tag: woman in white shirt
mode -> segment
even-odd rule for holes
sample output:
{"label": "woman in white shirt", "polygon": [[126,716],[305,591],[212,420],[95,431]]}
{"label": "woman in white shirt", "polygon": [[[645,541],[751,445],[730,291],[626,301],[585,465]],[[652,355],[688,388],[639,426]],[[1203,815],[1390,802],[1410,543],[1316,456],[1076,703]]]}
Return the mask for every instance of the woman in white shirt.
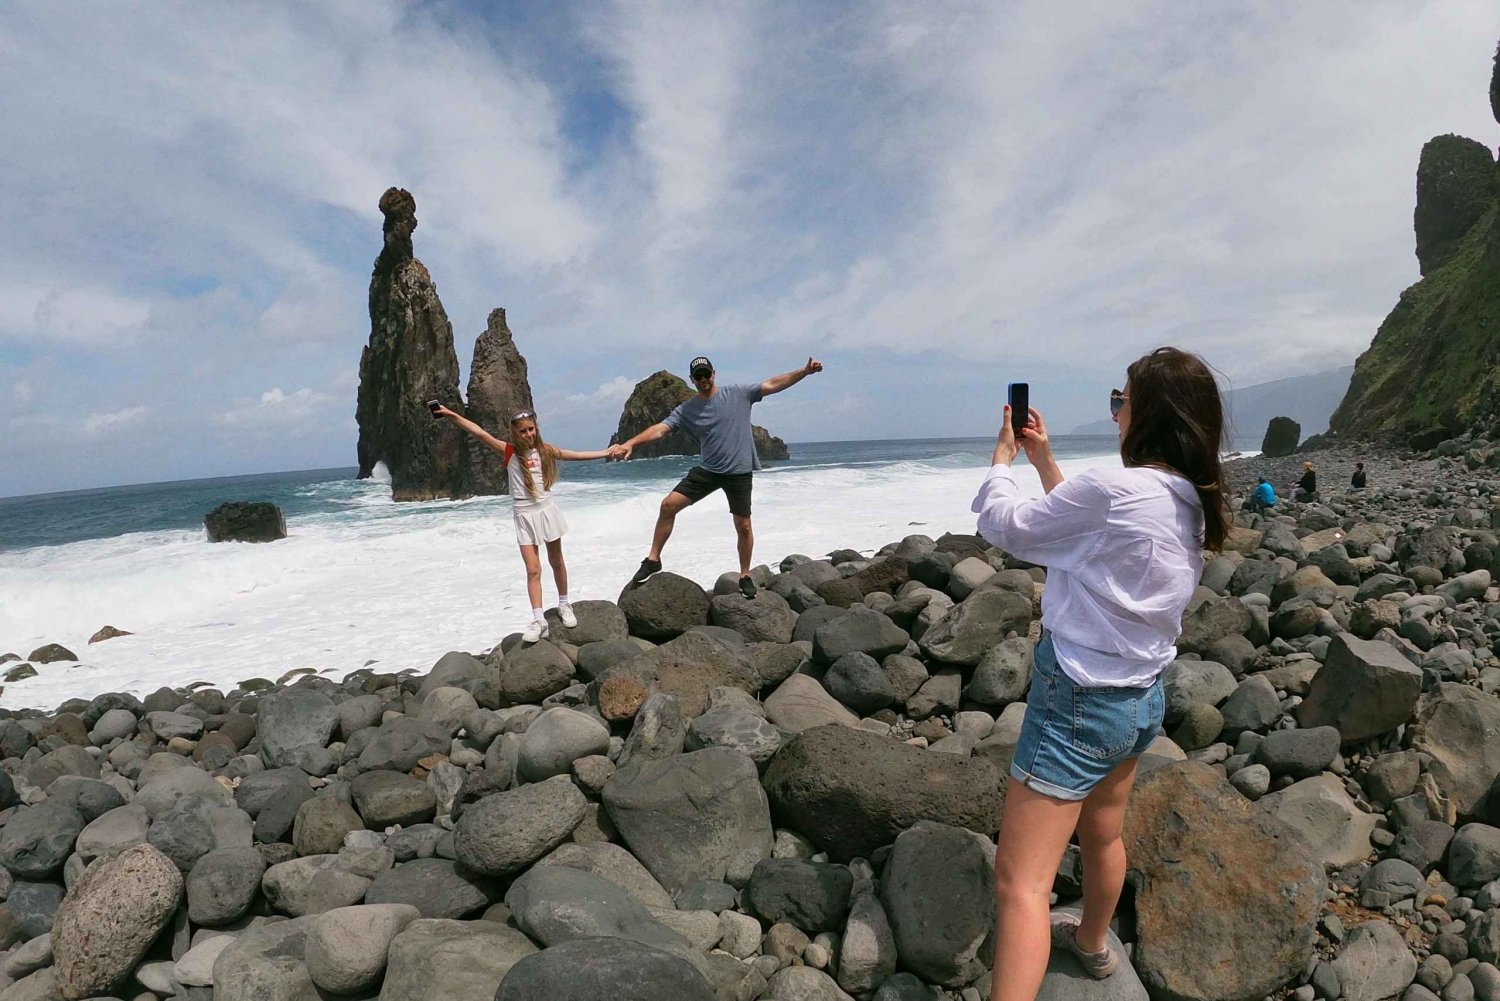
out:
{"label": "woman in white shirt", "polygon": [[[1111,397],[1124,468],[1094,470],[1065,481],[1053,457],[1042,416],[1033,409],[1019,444],[1042,479],[1043,499],[1022,498],[1010,468],[1019,450],[1007,408],[992,467],[973,504],[982,537],[1018,558],[1049,568],[1043,603],[1043,636],[1037,645],[1023,726],[1011,767],[997,856],[997,943],[990,1001],[1032,1001],[1044,980],[1050,943],[1071,950],[1090,974],[1103,979],[1118,969],[1119,959],[1107,946],[1108,927],[1125,881],[1126,859],[1121,833],[1138,757],[1159,733],[1165,707],[1160,674],[1174,660],[1182,615],[1202,572],[1202,550],[1220,550],[1230,523],[1220,462],[1224,421],[1217,382],[1201,358],[1166,347],[1137,360],[1128,368],[1126,390]],[[1083,856],[1083,918],[1058,915],[1049,920],[1049,896],[1058,866],[1075,829]]]}

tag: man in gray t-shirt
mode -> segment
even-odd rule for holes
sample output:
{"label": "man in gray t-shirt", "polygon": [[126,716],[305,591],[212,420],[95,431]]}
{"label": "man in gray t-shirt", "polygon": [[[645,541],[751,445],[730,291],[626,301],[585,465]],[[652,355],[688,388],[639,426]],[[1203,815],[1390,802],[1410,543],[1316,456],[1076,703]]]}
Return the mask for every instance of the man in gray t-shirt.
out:
{"label": "man in gray t-shirt", "polygon": [[750,599],[757,591],[749,576],[753,544],[751,497],[753,472],[760,468],[751,430],[751,407],[767,395],[777,393],[822,370],[822,363],[810,357],[803,368],[750,385],[717,386],[713,363],[701,355],[690,362],[690,374],[697,393],[673,410],[662,422],[652,425],[624,443],[611,447],[610,458],[629,459],[635,446],[654,441],[676,431],[685,431],[699,441],[702,459],[662,501],[650,551],[630,583],[637,586],[662,568],[660,557],[680,511],[717,490],[724,490],[736,529],[740,571],[740,592]]}

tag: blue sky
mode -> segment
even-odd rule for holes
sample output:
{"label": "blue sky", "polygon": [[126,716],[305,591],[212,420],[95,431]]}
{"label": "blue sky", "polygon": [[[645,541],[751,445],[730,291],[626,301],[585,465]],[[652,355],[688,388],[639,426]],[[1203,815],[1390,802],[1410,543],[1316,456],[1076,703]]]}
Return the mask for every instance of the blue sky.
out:
{"label": "blue sky", "polygon": [[0,84],[8,114],[0,157],[8,238],[0,243],[0,495],[186,477],[353,464],[358,356],[368,336],[367,279],[380,242],[379,194],[397,183],[418,199],[417,253],[431,269],[452,322],[463,375],[490,308],[504,306],[530,368],[548,438],[575,448],[604,443],[633,382],[705,351],[728,379],[759,379],[819,355],[828,371],[758,409],[758,420],[789,440],[989,434],[1006,381],[1027,379],[1055,429],[1094,419],[1128,361],[1163,342],[1198,350],[1238,386],[1350,363],[1417,271],[1410,225],[1417,154],[1426,138],[1449,131],[1497,144],[1486,95],[1500,12],[1490,0],[1189,5],[1161,0],[1090,3],[413,3],[59,4],[23,1],[0,6]]}

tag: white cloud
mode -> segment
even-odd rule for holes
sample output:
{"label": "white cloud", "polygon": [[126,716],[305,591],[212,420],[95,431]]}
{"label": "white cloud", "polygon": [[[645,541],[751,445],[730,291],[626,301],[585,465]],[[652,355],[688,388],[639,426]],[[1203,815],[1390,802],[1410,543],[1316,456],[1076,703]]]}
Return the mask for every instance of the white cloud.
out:
{"label": "white cloud", "polygon": [[58,283],[13,282],[0,285],[0,339],[34,343],[43,341],[66,342],[81,345],[102,345],[130,338],[149,318],[149,304],[144,300],[99,287],[65,285]]}
{"label": "white cloud", "polygon": [[310,420],[318,411],[335,403],[335,398],[306,387],[287,394],[278,387],[263,392],[257,399],[242,399],[219,416],[220,423],[227,427],[249,431],[287,428]]}
{"label": "white cloud", "polygon": [[135,405],[117,411],[104,413],[92,413],[82,422],[82,432],[88,436],[96,436],[108,433],[116,433],[125,429],[136,423],[150,411],[144,405]]}
{"label": "white cloud", "polygon": [[623,375],[619,375],[601,384],[592,392],[568,395],[567,400],[573,403],[600,405],[619,405],[625,402],[634,388],[635,383]]}

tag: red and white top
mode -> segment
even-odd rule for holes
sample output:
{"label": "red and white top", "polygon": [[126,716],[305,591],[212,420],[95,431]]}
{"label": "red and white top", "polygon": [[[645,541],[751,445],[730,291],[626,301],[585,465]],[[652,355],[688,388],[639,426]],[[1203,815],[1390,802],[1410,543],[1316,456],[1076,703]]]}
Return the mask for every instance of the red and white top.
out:
{"label": "red and white top", "polygon": [[[504,443],[504,458],[508,476],[509,491],[515,506],[535,506],[551,501],[550,491],[544,488],[542,461],[539,450],[531,449],[524,456],[508,443]],[[531,475],[531,481],[538,491],[535,497],[528,491],[526,473],[528,469]]]}

